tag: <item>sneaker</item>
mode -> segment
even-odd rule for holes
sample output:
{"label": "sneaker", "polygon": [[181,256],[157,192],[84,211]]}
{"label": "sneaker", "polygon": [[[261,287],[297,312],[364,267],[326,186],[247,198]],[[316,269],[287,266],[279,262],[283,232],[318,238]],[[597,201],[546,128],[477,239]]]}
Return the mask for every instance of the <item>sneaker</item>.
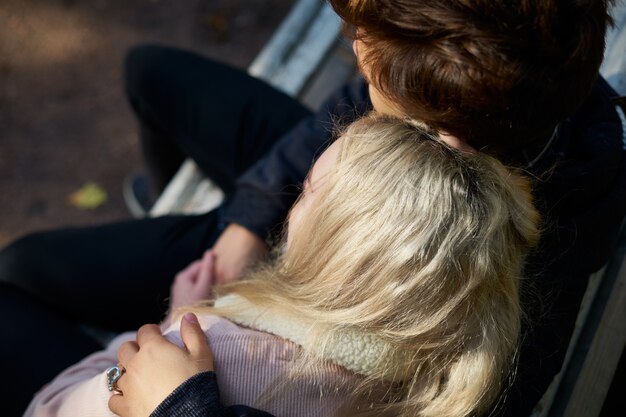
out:
{"label": "sneaker", "polygon": [[154,203],[150,190],[150,180],[145,174],[131,174],[124,179],[123,184],[123,196],[127,207],[132,216],[136,218],[143,218],[148,216],[150,210]]}

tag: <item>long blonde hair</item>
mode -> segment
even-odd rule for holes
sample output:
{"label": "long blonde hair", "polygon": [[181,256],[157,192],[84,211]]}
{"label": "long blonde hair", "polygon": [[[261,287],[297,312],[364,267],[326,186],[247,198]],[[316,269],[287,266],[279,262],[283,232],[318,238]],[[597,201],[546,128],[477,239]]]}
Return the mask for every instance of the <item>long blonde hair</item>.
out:
{"label": "long blonde hair", "polygon": [[457,417],[484,411],[495,401],[513,361],[520,329],[519,283],[525,256],[538,239],[538,215],[533,205],[528,182],[488,155],[456,151],[423,130],[402,121],[370,116],[353,123],[343,133],[340,153],[314,205],[291,240],[289,249],[270,265],[256,270],[245,280],[221,289],[221,294],[235,293],[260,306],[300,316],[312,323],[308,346],[319,346],[318,351],[304,354],[322,358],[324,349],[348,329],[373,335],[389,345],[387,355],[404,358],[399,368],[405,371],[390,380],[386,369],[377,369],[367,375],[355,396],[387,386],[385,400],[364,408],[362,415],[377,415]]}

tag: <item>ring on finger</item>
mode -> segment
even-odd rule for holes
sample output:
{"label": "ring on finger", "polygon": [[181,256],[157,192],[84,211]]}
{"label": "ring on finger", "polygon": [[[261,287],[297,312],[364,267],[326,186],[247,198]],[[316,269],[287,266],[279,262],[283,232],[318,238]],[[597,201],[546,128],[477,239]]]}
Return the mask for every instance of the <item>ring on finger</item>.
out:
{"label": "ring on finger", "polygon": [[111,367],[106,370],[107,384],[108,390],[115,393],[119,394],[123,393],[117,387],[117,383],[125,371],[125,368],[120,364]]}

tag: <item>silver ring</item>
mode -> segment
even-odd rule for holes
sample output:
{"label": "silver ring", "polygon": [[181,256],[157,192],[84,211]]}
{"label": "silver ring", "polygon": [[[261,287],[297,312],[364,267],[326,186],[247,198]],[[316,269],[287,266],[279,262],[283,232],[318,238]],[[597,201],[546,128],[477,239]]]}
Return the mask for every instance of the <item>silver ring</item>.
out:
{"label": "silver ring", "polygon": [[106,369],[106,373],[108,390],[112,392],[114,391],[120,393],[122,392],[116,387],[117,383],[125,371],[124,367],[119,364]]}

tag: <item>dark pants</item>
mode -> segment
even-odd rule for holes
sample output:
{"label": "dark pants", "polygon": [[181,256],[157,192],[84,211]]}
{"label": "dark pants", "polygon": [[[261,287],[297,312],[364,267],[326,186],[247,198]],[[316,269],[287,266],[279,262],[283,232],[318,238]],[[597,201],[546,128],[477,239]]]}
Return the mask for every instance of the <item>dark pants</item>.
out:
{"label": "dark pants", "polygon": [[[67,229],[30,235],[18,240],[0,253],[0,331],[3,336],[1,362],[5,375],[10,375],[10,390],[2,389],[0,403],[16,405],[7,415],[20,415],[33,393],[63,369],[100,347],[77,328],[78,323],[95,325],[117,331],[135,329],[145,323],[159,321],[167,307],[166,299],[174,275],[212,246],[218,235],[218,210],[195,216],[172,216],[123,222],[98,227]],[[201,169],[228,194],[234,190],[236,178],[265,154],[280,136],[311,113],[296,101],[242,72],[183,51],[153,46],[133,48],[126,60],[126,89],[131,105],[137,116],[148,167],[158,186],[164,186],[186,156],[192,157]]]}

